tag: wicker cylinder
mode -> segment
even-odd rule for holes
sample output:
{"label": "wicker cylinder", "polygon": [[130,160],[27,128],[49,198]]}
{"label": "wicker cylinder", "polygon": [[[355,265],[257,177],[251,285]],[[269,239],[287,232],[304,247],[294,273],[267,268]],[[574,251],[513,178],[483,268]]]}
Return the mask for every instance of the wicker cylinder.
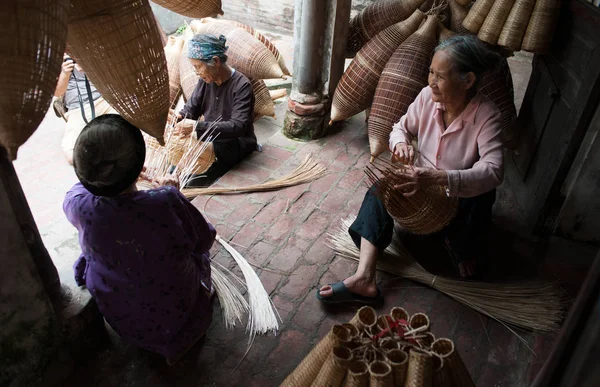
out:
{"label": "wicker cylinder", "polygon": [[404,386],[406,380],[406,376],[408,367],[408,355],[403,351],[399,349],[395,349],[386,353],[386,359],[387,363],[391,366],[395,386]]}
{"label": "wicker cylinder", "polygon": [[348,369],[345,380],[343,386],[346,387],[369,387],[369,370],[368,366],[366,362],[362,360],[354,360],[349,364]]}
{"label": "wicker cylinder", "polygon": [[349,331],[341,325],[334,325],[330,331],[311,351],[296,368],[284,381],[281,385],[283,387],[297,387],[310,386],[318,375],[324,363],[332,351],[334,347],[339,346],[349,341],[350,337]]}
{"label": "wicker cylinder", "polygon": [[424,337],[419,338],[417,341],[422,348],[429,349],[434,341],[436,339],[434,334],[430,332],[424,332],[419,334],[419,335]]}
{"label": "wicker cylinder", "polygon": [[438,23],[438,40],[440,43],[444,41],[453,36],[457,35],[457,33],[453,31],[446,28],[442,23]]}
{"label": "wicker cylinder", "polygon": [[354,325],[349,323],[345,323],[341,325],[346,328],[349,332],[350,333],[350,337],[353,338],[358,337],[360,332],[359,332],[357,327]]}
{"label": "wicker cylinder", "polygon": [[360,13],[350,20],[346,52],[346,57],[352,57],[371,39],[386,28],[405,19],[421,6],[426,0],[405,0],[401,1],[393,0],[381,0],[372,3],[363,9]]}
{"label": "wicker cylinder", "polygon": [[521,49],[521,45],[533,8],[535,4],[535,0],[516,0],[509,14],[500,34],[497,44],[513,51],[518,51]]}
{"label": "wicker cylinder", "polygon": [[449,9],[451,14],[450,26],[451,30],[457,33],[464,34],[471,32],[462,25],[462,24],[467,15],[469,11],[466,7],[462,5],[456,0],[448,0]]}
{"label": "wicker cylinder", "polygon": [[548,51],[556,25],[556,23],[559,13],[561,2],[556,0],[537,0],[534,7],[524,36],[521,48],[523,50],[538,54],[543,54]]}
{"label": "wicker cylinder", "polygon": [[183,38],[179,37],[170,36],[164,49],[167,62],[167,66],[169,78],[170,107],[174,108],[182,92],[181,90],[180,71],[180,58],[184,43]]}
{"label": "wicker cylinder", "polygon": [[60,0],[43,1],[27,0],[3,0],[0,10],[0,30],[4,37],[0,52],[4,64],[0,72],[0,82],[2,89],[0,96],[0,144],[5,147],[11,160],[16,159],[18,147],[30,137],[44,118],[52,100],[61,66],[67,38],[67,20],[70,1]]}
{"label": "wicker cylinder", "polygon": [[212,34],[217,36],[222,35],[226,36],[228,49],[226,53],[228,57],[228,63],[246,76],[259,79],[283,78],[283,73],[277,61],[274,56],[265,46],[246,31],[230,23],[214,19],[204,19],[191,21],[190,27],[195,34]]}
{"label": "wicker cylinder", "polygon": [[453,386],[451,378],[448,372],[448,370],[445,366],[445,362],[438,356],[432,356],[433,366],[433,387],[451,387]]}
{"label": "wicker cylinder", "polygon": [[255,99],[254,112],[254,121],[255,121],[264,116],[275,117],[275,105],[272,99],[268,89],[264,81],[260,79],[249,78],[252,86]]}
{"label": "wicker cylinder", "polygon": [[72,0],[70,14],[68,38],[68,49],[106,101],[122,116],[134,125],[163,142],[163,135],[169,109],[169,81],[166,58],[159,31],[155,22],[152,10],[147,0],[133,2],[125,0],[106,0],[102,2],[83,0]]}
{"label": "wicker cylinder", "polygon": [[194,18],[202,18],[210,16],[222,15],[223,13],[221,6],[221,0],[153,0],[153,2],[161,6],[181,15]]}
{"label": "wicker cylinder", "polygon": [[478,33],[478,38],[487,43],[495,46],[497,42],[503,27],[514,4],[515,0],[496,0],[486,18]]}
{"label": "wicker cylinder", "polygon": [[463,21],[463,26],[473,34],[477,34],[484,22],[495,0],[479,0],[474,3],[470,10],[468,14]]}
{"label": "wicker cylinder", "polygon": [[404,320],[407,324],[410,320],[410,316],[409,314],[404,308],[400,307],[393,307],[390,312],[390,314],[394,320],[398,321],[400,320]]}
{"label": "wicker cylinder", "polygon": [[380,340],[379,341],[379,347],[382,351],[386,353],[390,351],[399,349],[399,344],[394,338],[390,337],[386,337]]}
{"label": "wicker cylinder", "polygon": [[432,387],[433,371],[433,360],[431,355],[420,351],[413,348],[410,350],[405,385],[407,387]]}
{"label": "wicker cylinder", "polygon": [[375,311],[372,307],[368,306],[362,306],[356,313],[349,323],[355,326],[361,333],[365,331],[365,329],[375,327],[377,322],[377,316]]}
{"label": "wicker cylinder", "polygon": [[340,347],[335,347],[329,356],[312,384],[314,386],[321,386],[340,387],[347,372],[348,366],[352,359],[352,352],[347,348],[342,346]]}
{"label": "wicker cylinder", "polygon": [[393,386],[393,378],[392,369],[390,365],[385,362],[381,361],[375,361],[369,365],[370,387],[386,387]]}
{"label": "wicker cylinder", "polygon": [[367,108],[371,105],[380,76],[391,56],[398,47],[403,42],[417,30],[420,24],[426,17],[423,12],[416,10],[410,17],[383,30],[361,48],[342,76],[334,93],[331,111],[331,121],[339,121],[349,118]]}
{"label": "wicker cylinder", "polygon": [[393,124],[397,122],[407,111],[409,106],[427,83],[428,73],[432,55],[437,39],[436,33],[438,20],[437,16],[429,16],[424,24],[396,50],[385,67],[379,80],[375,94],[368,123],[368,131],[371,155],[377,157],[388,149],[388,143]]}
{"label": "wicker cylinder", "polygon": [[426,314],[422,313],[416,313],[411,316],[410,323],[411,330],[412,329],[418,329],[423,328],[423,331],[428,331],[430,327],[430,320],[428,316]]}
{"label": "wicker cylinder", "polygon": [[468,387],[474,387],[475,385],[460,356],[456,350],[454,344],[450,339],[444,338],[440,338],[433,342],[431,349],[435,353],[441,357],[444,363],[444,367],[447,367],[447,371],[452,381],[452,385]]}

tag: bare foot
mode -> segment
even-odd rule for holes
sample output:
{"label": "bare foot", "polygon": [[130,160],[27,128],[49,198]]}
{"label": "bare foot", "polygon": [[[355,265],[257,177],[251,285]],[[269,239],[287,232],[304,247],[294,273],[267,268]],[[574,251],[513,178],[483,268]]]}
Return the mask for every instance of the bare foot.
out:
{"label": "bare foot", "polygon": [[475,267],[475,261],[470,260],[467,260],[459,262],[458,266],[461,278],[468,278],[473,276],[476,274]]}
{"label": "bare foot", "polygon": [[[352,293],[367,297],[373,297],[377,296],[377,289],[376,284],[374,279],[361,278],[356,274],[344,280],[344,284]],[[329,285],[326,285],[320,288],[320,295],[324,297],[330,297],[333,295],[333,291]]]}

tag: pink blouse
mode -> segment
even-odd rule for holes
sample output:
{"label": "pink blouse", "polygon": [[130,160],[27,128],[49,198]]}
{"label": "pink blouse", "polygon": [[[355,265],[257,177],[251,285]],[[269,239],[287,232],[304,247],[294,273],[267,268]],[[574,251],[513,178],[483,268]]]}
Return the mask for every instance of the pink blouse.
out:
{"label": "pink blouse", "polygon": [[398,143],[411,143],[414,137],[418,138],[418,145],[414,165],[422,167],[430,167],[446,170],[448,177],[448,195],[452,197],[473,197],[489,191],[501,184],[503,177],[503,147],[500,137],[501,114],[495,104],[479,93],[472,99],[463,112],[445,130],[443,118],[444,104],[432,101],[432,89],[428,86],[421,91],[404,116],[394,126],[390,135],[389,146],[393,150]]}

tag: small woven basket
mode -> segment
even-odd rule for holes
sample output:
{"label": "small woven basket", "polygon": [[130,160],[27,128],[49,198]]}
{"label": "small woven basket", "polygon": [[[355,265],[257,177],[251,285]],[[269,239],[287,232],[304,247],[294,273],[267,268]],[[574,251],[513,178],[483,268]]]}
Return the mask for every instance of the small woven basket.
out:
{"label": "small woven basket", "polygon": [[498,41],[498,45],[505,47],[510,50],[515,51],[520,51],[522,42],[528,23],[535,4],[535,0],[516,0],[501,31]]}
{"label": "small woven basket", "polygon": [[223,13],[221,6],[221,0],[153,0],[153,2],[178,14],[193,18],[202,18],[210,16],[222,15]]}
{"label": "small woven basket", "polygon": [[410,320],[410,316],[409,314],[404,308],[400,307],[393,307],[390,312],[390,314],[395,321],[403,320],[407,322],[407,324]]}
{"label": "small woven basket", "polygon": [[483,41],[494,46],[498,41],[498,39],[505,23],[514,4],[515,0],[496,0],[489,12],[485,20],[478,33],[478,38]]}
{"label": "small woven basket", "polygon": [[432,385],[433,371],[433,363],[432,356],[427,353],[422,352],[413,348],[410,351],[405,386],[408,387],[427,387]]}
{"label": "small woven basket", "polygon": [[386,359],[387,363],[391,366],[394,381],[394,385],[399,386],[404,386],[406,379],[407,372],[408,368],[408,355],[403,351],[399,349],[395,349],[390,351],[386,353]]}
{"label": "small woven basket", "polygon": [[361,334],[366,329],[375,327],[377,322],[377,315],[375,311],[372,307],[368,306],[362,306],[356,313],[349,323],[355,326]]}
{"label": "small woven basket", "polygon": [[393,386],[393,376],[391,366],[385,362],[381,361],[375,361],[369,365],[370,383],[370,387],[386,387]]}
{"label": "small woven basket", "polygon": [[411,316],[410,323],[410,325],[411,329],[418,329],[422,328],[423,330],[424,331],[428,331],[430,327],[430,320],[428,316],[426,314],[422,313],[416,313]]}
{"label": "small woven basket", "polygon": [[354,360],[349,364],[347,373],[345,381],[343,385],[345,387],[369,387],[369,370],[368,366],[366,362],[362,360]]}
{"label": "small woven basket", "polygon": [[202,174],[208,170],[216,160],[213,143],[209,143],[205,151],[201,154],[199,158],[194,161],[192,160],[182,160],[186,152],[191,145],[193,140],[195,146],[195,140],[187,138],[178,138],[172,139],[167,146],[171,165],[179,165],[177,164],[187,165],[194,164],[192,171],[192,174]]}
{"label": "small woven basket", "polygon": [[430,332],[424,332],[419,334],[419,335],[424,337],[417,339],[417,341],[421,348],[429,349],[434,341],[436,339],[434,334]]}
{"label": "small woven basket", "polygon": [[474,3],[470,10],[468,14],[463,21],[463,26],[472,33],[477,34],[484,22],[493,5],[495,0],[479,0]]}
{"label": "small woven basket", "polygon": [[171,109],[175,107],[182,93],[180,74],[180,58],[184,43],[183,38],[179,37],[170,36],[164,49],[167,62],[167,66],[169,78],[169,85],[170,105]]}
{"label": "small woven basket", "polygon": [[441,357],[444,363],[444,368],[447,367],[447,371],[451,378],[453,386],[476,387],[471,377],[457,351],[452,340],[445,338],[440,338],[433,342],[431,349],[435,353]]}
{"label": "small woven basket", "polygon": [[559,13],[561,2],[556,0],[537,0],[534,7],[524,36],[521,48],[523,50],[538,54],[545,54],[549,49]]}
{"label": "small woven basket", "polygon": [[347,348],[343,346],[335,347],[323,365],[313,383],[314,386],[324,386],[339,387],[342,383],[347,372],[349,364],[352,359],[352,352]]}
{"label": "small woven basket", "polygon": [[379,347],[383,352],[387,353],[391,351],[399,349],[399,344],[394,338],[390,337],[385,337],[379,341]]}
{"label": "small woven basket", "polygon": [[353,338],[358,337],[360,333],[356,327],[355,325],[349,323],[345,323],[341,325],[346,328],[349,332],[350,333],[350,337]]}

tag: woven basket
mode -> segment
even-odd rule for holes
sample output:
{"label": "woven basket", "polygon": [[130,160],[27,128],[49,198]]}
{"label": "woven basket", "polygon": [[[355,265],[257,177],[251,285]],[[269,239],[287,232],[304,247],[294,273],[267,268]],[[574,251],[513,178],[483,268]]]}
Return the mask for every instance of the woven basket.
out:
{"label": "woven basket", "polygon": [[427,353],[422,352],[413,348],[410,351],[405,386],[408,387],[427,387],[432,386],[433,370],[433,361],[432,356]]}
{"label": "woven basket", "polygon": [[432,356],[433,364],[433,382],[432,386],[439,387],[452,387],[452,381],[450,375],[443,359],[438,356]]}
{"label": "woven basket", "polygon": [[372,307],[368,306],[362,306],[356,313],[349,323],[353,325],[362,333],[367,328],[371,328],[376,326],[377,320],[377,316],[375,311]]}
{"label": "woven basket", "polygon": [[454,344],[450,339],[444,338],[440,338],[433,343],[431,348],[433,352],[440,356],[444,363],[444,367],[447,367],[447,371],[454,386],[474,387],[475,385],[463,362],[455,348]]}
{"label": "woven basket", "polygon": [[493,101],[501,112],[501,116],[502,122],[500,135],[504,146],[510,149],[514,149],[517,145],[518,135],[516,128],[517,113],[514,101],[514,95],[513,82],[509,65],[506,59],[502,59],[500,66],[495,70],[483,76],[479,84],[479,92]]}
{"label": "woven basket", "polygon": [[311,351],[288,377],[284,381],[280,387],[310,386],[318,375],[324,363],[330,354],[334,347],[339,346],[349,341],[350,337],[349,331],[341,325],[334,325],[330,331]]}
{"label": "woven basket", "polygon": [[415,11],[426,0],[405,0],[401,1],[395,0],[381,0],[372,3],[363,9],[360,13],[350,20],[346,52],[346,57],[352,57],[371,39],[386,28],[405,19]]}
{"label": "woven basket", "polygon": [[410,320],[410,316],[409,314],[404,308],[400,307],[393,307],[390,312],[390,314],[394,320],[398,321],[399,320],[403,320],[407,322],[407,324]]}
{"label": "woven basket", "polygon": [[188,48],[188,44],[186,41],[183,46],[179,64],[180,68],[180,81],[182,93],[184,100],[187,101],[190,97],[198,83],[200,79],[191,63],[188,58],[187,54]]}
{"label": "woven basket", "polygon": [[429,349],[434,341],[435,341],[435,336],[433,333],[429,332],[422,332],[424,333],[419,333],[419,335],[424,337],[422,337],[416,340],[422,348],[424,348]]}
{"label": "woven basket", "polygon": [[394,24],[378,34],[361,48],[342,76],[333,96],[331,115],[331,121],[339,121],[349,118],[370,106],[381,74],[386,64],[398,46],[417,30],[420,24],[427,16],[417,9],[409,18],[402,22]]}
{"label": "woven basket", "polygon": [[[170,162],[173,165],[177,165],[181,162],[183,157],[191,144],[188,138],[174,138],[169,142],[168,147]],[[201,174],[207,171],[216,160],[213,144],[209,143],[207,148],[194,163],[193,174]],[[194,161],[190,160],[183,160],[184,165],[188,165]],[[194,141],[194,145],[196,144],[195,140],[190,140]]]}
{"label": "woven basket", "polygon": [[63,55],[67,38],[67,20],[69,1],[61,0],[45,1],[23,0],[3,0],[0,6],[0,30],[4,36],[0,52],[4,64],[0,73],[0,82],[2,89],[0,96],[0,144],[6,147],[11,160],[16,159],[18,147],[26,141],[37,128],[43,119],[51,103],[63,59]]}
{"label": "woven basket", "polygon": [[221,6],[221,0],[153,0],[153,2],[161,6],[181,15],[193,18],[201,18],[211,16],[222,15],[223,13]]}
{"label": "woven basket", "polygon": [[[381,331],[383,331],[390,328],[390,322],[393,321],[391,316],[383,314],[378,316],[376,324]],[[384,335],[386,336],[391,336],[393,332],[389,332]]]}
{"label": "woven basket", "polygon": [[393,377],[392,370],[390,365],[382,361],[375,361],[369,365],[370,387],[386,387],[393,386]]}
{"label": "woven basket", "polygon": [[347,348],[342,346],[340,347],[335,347],[327,359],[313,383],[314,386],[326,386],[337,387],[341,386],[348,369],[349,364],[352,359],[352,352]]}
{"label": "woven basket", "polygon": [[245,30],[230,23],[214,19],[193,20],[189,26],[195,34],[212,34],[218,36],[222,34],[226,37],[228,49],[226,53],[228,57],[228,62],[233,67],[247,76],[260,79],[283,78],[283,73],[277,61],[272,53],[261,42],[257,40]]}
{"label": "woven basket", "polygon": [[468,6],[471,2],[471,0],[456,0],[460,5],[464,6]]}
{"label": "woven basket", "polygon": [[399,386],[404,386],[406,378],[408,366],[408,355],[403,351],[399,349],[395,349],[386,353],[386,359],[387,363],[391,366],[393,375],[394,385]]}
{"label": "woven basket", "polygon": [[516,0],[501,31],[498,41],[498,45],[505,47],[513,51],[519,51],[521,48],[521,44],[536,0]]}
{"label": "woven basket", "polygon": [[463,21],[463,26],[473,34],[477,34],[479,30],[483,24],[495,0],[477,0],[474,4],[469,11],[468,15],[466,17]]}
{"label": "woven basket", "polygon": [[478,38],[488,44],[495,45],[497,42],[503,27],[514,4],[515,0],[496,0],[494,3],[478,33]]}
{"label": "woven basket", "polygon": [[428,73],[432,55],[437,39],[436,33],[438,20],[437,16],[429,16],[424,24],[395,51],[390,60],[386,65],[379,80],[372,105],[368,123],[368,130],[371,155],[375,158],[388,149],[389,136],[393,125],[406,113],[409,106],[427,83]]}
{"label": "woven basket", "polygon": [[453,31],[446,28],[442,23],[438,23],[438,40],[440,43],[449,38],[453,36],[457,35],[457,33]]}
{"label": "woven basket", "polygon": [[470,31],[461,25],[468,14],[469,10],[464,6],[458,3],[457,0],[448,0],[449,9],[451,14],[451,18],[450,25],[451,30],[457,33],[464,34],[470,33]]}
{"label": "woven basket", "polygon": [[545,54],[549,49],[559,13],[561,2],[556,0],[537,0],[534,7],[524,36],[521,48],[523,50],[538,54]]}
{"label": "woven basket", "polygon": [[355,325],[349,323],[345,323],[341,325],[344,327],[349,331],[351,339],[359,336],[359,332]]}
{"label": "woven basket", "polygon": [[345,381],[343,385],[345,387],[369,387],[369,371],[367,363],[362,360],[353,360],[349,365]]}
{"label": "woven basket", "polygon": [[102,2],[85,0],[72,0],[69,23],[68,42],[69,51],[81,66],[106,101],[122,116],[134,125],[155,137],[162,143],[164,130],[169,108],[169,80],[164,50],[151,8],[147,0],[133,2],[125,0],[106,0]]}
{"label": "woven basket", "polygon": [[423,331],[428,331],[430,327],[430,320],[428,316],[426,314],[422,313],[416,313],[411,316],[410,322],[410,326],[412,329],[416,329],[420,328],[425,327]]}
{"label": "woven basket", "polygon": [[266,116],[275,118],[275,104],[274,104],[268,89],[264,81],[260,79],[249,78],[250,80],[255,98],[254,113],[254,121],[256,121],[262,117]]}
{"label": "woven basket", "polygon": [[382,351],[387,353],[387,352],[399,349],[399,344],[394,338],[390,337],[385,337],[379,341],[379,347]]}
{"label": "woven basket", "polygon": [[169,80],[170,107],[174,108],[178,100],[182,93],[180,75],[180,58],[184,43],[183,38],[179,37],[170,36],[165,49],[165,55],[167,62]]}

